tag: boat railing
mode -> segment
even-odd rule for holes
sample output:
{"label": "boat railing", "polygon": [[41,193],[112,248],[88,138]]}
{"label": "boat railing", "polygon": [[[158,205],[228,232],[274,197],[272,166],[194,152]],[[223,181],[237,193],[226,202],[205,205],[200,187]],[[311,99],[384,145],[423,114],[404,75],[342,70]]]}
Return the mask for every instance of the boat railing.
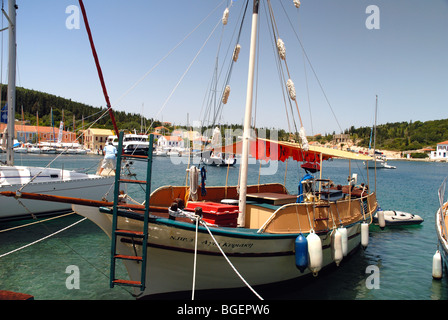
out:
{"label": "boat railing", "polygon": [[446,215],[448,211],[448,202],[445,203],[445,204],[440,207],[439,212],[440,219],[439,222],[441,226],[441,235],[448,243],[448,234],[446,224]]}
{"label": "boat railing", "polygon": [[445,202],[444,198],[445,192],[446,182],[448,178],[448,177],[445,177],[445,178],[438,190],[438,195],[440,207],[438,212],[439,214],[439,222],[441,226],[441,236],[446,240],[444,241],[448,241],[448,234],[446,225],[446,221],[445,217],[448,210],[448,202]]}
{"label": "boat railing", "polygon": [[[333,201],[325,201],[319,200],[314,202],[292,203],[284,204],[273,212],[257,231],[257,233],[271,232],[275,233],[308,232],[311,230],[318,232],[331,230],[335,227],[351,224],[360,221],[364,221],[371,223],[373,219],[372,217],[377,209],[377,205],[375,193],[360,197]],[[342,212],[350,212],[350,215],[343,215]]]}

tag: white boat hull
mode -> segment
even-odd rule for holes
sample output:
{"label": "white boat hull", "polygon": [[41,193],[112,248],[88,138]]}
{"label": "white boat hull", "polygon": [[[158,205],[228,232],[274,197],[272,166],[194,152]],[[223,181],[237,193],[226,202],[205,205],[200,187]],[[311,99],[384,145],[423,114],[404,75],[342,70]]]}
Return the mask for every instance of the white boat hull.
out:
{"label": "white boat hull", "polygon": [[[295,265],[294,242],[298,234],[258,234],[255,229],[225,228],[210,228],[215,238],[234,266],[246,281],[252,286],[275,283],[309,275],[308,269],[301,273]],[[156,294],[191,291],[194,268],[195,225],[191,223],[179,222],[163,218],[157,218],[149,222],[148,257],[146,276],[147,287],[141,295],[140,289],[135,289],[135,293],[141,297]],[[199,227],[198,240],[196,278],[195,286],[196,290],[238,288],[246,286],[229,265],[204,227]],[[88,218],[98,225],[107,235],[111,238],[112,216],[101,212],[97,208],[74,205],[73,210],[79,214]],[[360,222],[348,227],[348,251],[352,252],[360,245]],[[326,233],[321,236],[323,251],[323,268],[333,264],[331,244],[331,237]],[[131,281],[140,281],[140,266],[137,262],[129,261],[124,261]],[[118,227],[130,230],[140,230],[142,222],[131,219],[119,218]],[[117,254],[134,255],[135,251],[132,244],[123,242],[121,236],[117,239]],[[137,253],[141,254],[141,247],[135,239]]]}
{"label": "white boat hull", "polygon": [[[114,177],[102,177],[94,175],[79,173],[72,171],[56,169],[32,168],[17,166],[0,166],[0,191],[10,191],[15,192],[19,190],[24,184],[28,182],[33,175],[42,170],[42,174],[24,188],[23,192],[90,199],[96,200],[100,200],[108,193],[110,194],[108,198],[112,198],[113,190]],[[36,215],[66,211],[71,209],[71,204],[37,200],[22,199],[18,199],[11,197],[0,196],[1,200],[0,215],[0,219],[9,219],[30,216],[31,213]]]}

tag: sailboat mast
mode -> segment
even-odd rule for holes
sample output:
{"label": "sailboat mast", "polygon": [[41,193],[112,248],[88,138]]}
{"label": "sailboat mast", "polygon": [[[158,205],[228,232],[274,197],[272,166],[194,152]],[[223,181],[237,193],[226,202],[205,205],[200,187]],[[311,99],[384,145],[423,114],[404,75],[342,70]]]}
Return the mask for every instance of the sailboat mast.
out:
{"label": "sailboat mast", "polygon": [[8,74],[8,84],[7,101],[8,105],[7,112],[8,117],[7,126],[7,156],[6,161],[7,165],[14,165],[14,153],[13,149],[14,139],[15,109],[16,101],[16,5],[15,0],[8,0],[8,8],[9,14],[8,18],[9,22],[9,51]]}
{"label": "sailboat mast", "polygon": [[246,200],[247,190],[248,161],[251,125],[253,90],[254,76],[255,64],[256,44],[258,20],[259,0],[254,0],[253,6],[252,25],[250,48],[248,76],[246,103],[245,114],[243,138],[241,163],[240,170],[240,176],[241,174],[240,183],[239,206],[240,213],[238,219],[238,226],[245,227]]}

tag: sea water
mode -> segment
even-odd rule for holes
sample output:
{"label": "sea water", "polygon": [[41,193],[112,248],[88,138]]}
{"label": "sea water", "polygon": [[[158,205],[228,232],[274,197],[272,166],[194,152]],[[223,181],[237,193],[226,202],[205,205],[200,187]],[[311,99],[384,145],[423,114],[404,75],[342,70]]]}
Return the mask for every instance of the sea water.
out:
{"label": "sea water", "polygon": [[[397,169],[369,169],[369,177],[361,161],[333,160],[325,163],[322,173],[322,178],[333,180],[335,184],[344,184],[353,173],[358,174],[358,183],[364,182],[377,191],[378,202],[384,210],[396,210],[420,215],[425,221],[419,226],[387,227],[383,230],[371,224],[369,244],[365,250],[360,248],[355,254],[343,260],[340,265],[298,284],[284,285],[260,291],[265,299],[294,300],[299,299],[386,300],[443,300],[448,298],[448,274],[441,280],[432,280],[432,257],[437,249],[437,238],[435,230],[435,214],[438,208],[438,188],[448,173],[448,163],[402,161],[388,161]],[[74,214],[0,233],[0,289],[32,294],[36,300],[89,300],[134,299],[130,287],[109,288],[110,239],[93,223]],[[298,183],[303,175],[303,171],[296,162],[290,161],[287,165],[283,162],[259,163],[252,159],[249,168],[249,184],[276,182],[284,183],[286,173],[286,186],[291,193],[297,193]],[[153,163],[152,190],[164,185],[186,185],[186,168],[192,165],[187,158],[173,159],[166,157],[155,157]],[[234,185],[238,183],[238,164],[233,167],[207,167],[206,186],[219,185]],[[90,155],[79,156],[67,155],[57,159],[51,166],[78,170],[95,169],[102,157]],[[52,157],[41,155],[21,155],[15,159],[17,165],[46,165]],[[34,222],[32,218],[27,220],[0,223],[0,231]],[[145,180],[145,167],[136,161],[131,167],[131,172],[136,174],[137,179]],[[74,226],[47,239],[12,253],[8,253],[60,230],[77,222]],[[127,190],[137,201],[143,199],[143,195],[137,193],[139,186],[133,185]],[[122,264],[118,264],[118,276],[126,278],[126,270]],[[253,299],[253,294],[248,290],[239,293],[238,297]],[[222,294],[207,295],[208,299],[226,299]],[[226,292],[232,300],[236,294]]]}

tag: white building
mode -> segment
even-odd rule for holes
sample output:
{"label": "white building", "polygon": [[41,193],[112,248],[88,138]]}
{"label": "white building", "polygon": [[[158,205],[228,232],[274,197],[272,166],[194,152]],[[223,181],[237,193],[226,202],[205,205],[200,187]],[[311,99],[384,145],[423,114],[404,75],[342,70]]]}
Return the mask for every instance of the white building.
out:
{"label": "white building", "polygon": [[181,137],[177,136],[161,136],[158,140],[157,145],[159,148],[164,149],[170,149],[174,148],[179,149],[183,149],[184,147],[184,141]]}
{"label": "white building", "polygon": [[430,155],[430,158],[433,160],[443,160],[448,161],[448,141],[444,141],[437,144],[437,147],[436,151],[432,151]]}

